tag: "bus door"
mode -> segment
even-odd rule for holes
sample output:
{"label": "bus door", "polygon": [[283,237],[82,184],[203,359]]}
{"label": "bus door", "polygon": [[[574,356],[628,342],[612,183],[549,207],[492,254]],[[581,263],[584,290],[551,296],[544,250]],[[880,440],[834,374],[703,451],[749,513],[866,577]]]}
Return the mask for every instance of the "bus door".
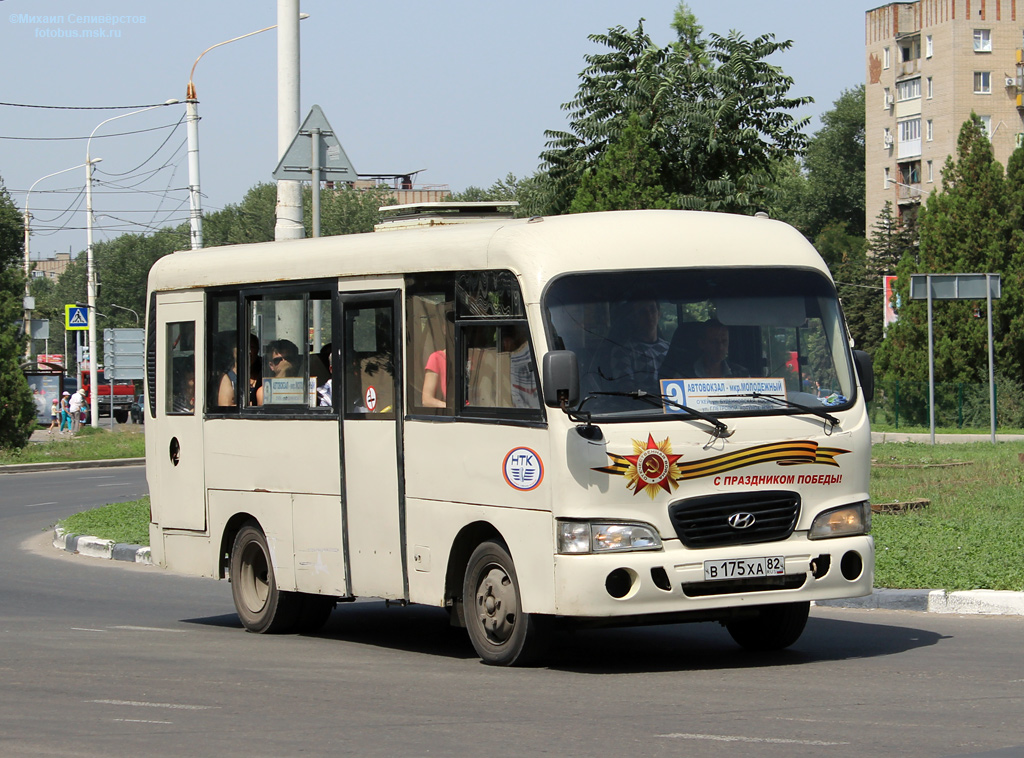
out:
{"label": "bus door", "polygon": [[340,357],[341,373],[334,371],[335,383],[341,383],[342,489],[352,595],[408,599],[405,547],[404,479],[401,448],[402,430],[400,367],[401,348],[400,327],[400,292],[396,291],[367,293],[341,293],[342,344]]}
{"label": "bus door", "polygon": [[164,528],[202,531],[206,529],[206,519],[202,411],[203,373],[202,369],[204,308],[201,294],[190,293],[180,296],[162,296],[158,298],[156,312],[157,375],[156,380],[156,418],[152,425],[159,431],[146,440],[155,440],[156,450],[148,459],[155,462],[160,491],[173,497],[173,507],[164,508],[156,497],[153,501],[153,520]]}

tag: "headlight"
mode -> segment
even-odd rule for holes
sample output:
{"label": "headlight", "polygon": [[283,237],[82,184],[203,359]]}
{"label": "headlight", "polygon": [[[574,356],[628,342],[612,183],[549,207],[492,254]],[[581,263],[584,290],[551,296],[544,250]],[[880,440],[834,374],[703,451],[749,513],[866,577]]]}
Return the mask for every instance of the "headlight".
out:
{"label": "headlight", "polygon": [[871,527],[871,509],[869,500],[860,503],[834,508],[818,514],[813,521],[808,534],[808,539],[822,539],[826,538],[867,534]]}
{"label": "headlight", "polygon": [[558,521],[558,553],[563,554],[581,554],[620,551],[657,550],[663,546],[654,528],[648,525],[631,523],[596,523],[580,521]]}

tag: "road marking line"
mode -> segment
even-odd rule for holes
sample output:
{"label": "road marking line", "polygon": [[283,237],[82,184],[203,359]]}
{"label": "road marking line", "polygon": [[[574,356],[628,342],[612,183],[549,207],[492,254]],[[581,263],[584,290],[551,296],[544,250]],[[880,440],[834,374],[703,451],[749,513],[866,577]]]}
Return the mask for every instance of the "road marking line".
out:
{"label": "road marking line", "polygon": [[772,738],[757,738],[738,736],[680,733],[657,735],[663,738],[702,740],[728,742],[804,745],[809,746],[838,746],[851,744],[847,742],[833,742],[813,740],[807,740]]}
{"label": "road marking line", "polygon": [[181,710],[197,710],[218,709],[220,706],[193,705],[187,704],[159,703],[139,701],[106,700],[90,700],[91,703],[140,707],[163,708]]}
{"label": "road marking line", "polygon": [[98,484],[94,486],[98,487],[102,487],[123,486],[127,486],[131,483],[127,482],[116,482],[118,483]]}
{"label": "road marking line", "polygon": [[164,725],[173,725],[174,722],[166,721],[131,719],[119,719],[111,719],[116,722],[149,724]]}
{"label": "road marking line", "polygon": [[28,508],[41,506],[57,504],[56,502],[42,502],[44,503],[25,504],[27,505],[23,506]]}
{"label": "road marking line", "polygon": [[134,631],[172,632],[173,633],[184,633],[188,630],[139,626],[123,625],[109,627],[112,629]]}
{"label": "road marking line", "polygon": [[84,476],[78,477],[85,480],[98,479],[104,479],[113,478],[117,475],[95,475],[91,476]]}
{"label": "road marking line", "polygon": [[72,630],[75,631],[98,632],[102,633],[106,633],[107,630],[102,629],[82,628],[74,628],[73,626]]}

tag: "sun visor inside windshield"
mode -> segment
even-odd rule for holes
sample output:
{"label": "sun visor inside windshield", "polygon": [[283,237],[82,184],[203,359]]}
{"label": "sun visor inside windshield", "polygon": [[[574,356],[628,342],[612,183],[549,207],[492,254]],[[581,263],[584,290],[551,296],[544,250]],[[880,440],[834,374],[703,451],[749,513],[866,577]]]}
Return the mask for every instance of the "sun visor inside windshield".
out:
{"label": "sun visor inside windshield", "polygon": [[750,325],[788,327],[798,327],[804,323],[807,317],[804,298],[799,296],[758,297],[759,296],[734,298],[720,297],[713,300],[716,310],[717,319],[726,326],[746,326]]}

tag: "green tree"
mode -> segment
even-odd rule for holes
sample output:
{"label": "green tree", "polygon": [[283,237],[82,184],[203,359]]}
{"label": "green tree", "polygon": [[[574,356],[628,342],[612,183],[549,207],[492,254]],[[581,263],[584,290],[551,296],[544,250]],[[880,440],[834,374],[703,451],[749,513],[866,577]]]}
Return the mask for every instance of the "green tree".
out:
{"label": "green tree", "polygon": [[1024,278],[1024,148],[1018,148],[1008,159],[1006,174],[1006,221],[1010,231],[1009,254],[1001,279],[1003,291],[999,307],[1004,316],[1002,344],[1002,356],[1006,365],[1005,369],[1019,377],[1024,369],[1024,289],[1020,286]]}
{"label": "green tree", "polygon": [[823,126],[809,142],[803,159],[808,181],[804,204],[806,216],[804,233],[814,239],[827,225],[837,222],[842,223],[850,235],[865,236],[865,94],[864,85],[852,89],[845,90],[833,104],[833,108],[822,115]]}
{"label": "green tree", "polygon": [[579,189],[568,211],[572,213],[613,210],[628,210],[669,207],[668,195],[658,181],[661,174],[661,162],[659,154],[647,143],[638,113],[629,115],[628,124],[619,137],[600,158],[595,168],[585,170]]}
{"label": "green tree", "polygon": [[[979,119],[974,114],[960,130],[955,161],[948,157],[942,173],[942,190],[931,195],[919,215],[920,248],[905,252],[897,268],[898,279],[896,290],[901,302],[898,322],[890,326],[878,354],[878,367],[886,378],[927,382],[927,323],[926,302],[909,300],[910,275],[916,273],[944,273],[999,272],[1006,270],[1009,257],[1011,233],[1007,222],[1006,185],[1001,165],[993,158],[991,146]],[[936,380],[944,382],[987,383],[987,322],[975,301],[943,301],[933,308]],[[997,300],[994,317],[996,338],[1002,340],[1007,333],[1007,309]],[[1019,290],[1020,283],[1003,279],[1004,292]],[[1001,367],[1019,375],[1020,365],[1010,366],[1003,361]]]}
{"label": "green tree", "polygon": [[273,241],[276,222],[276,208],[277,192],[275,183],[260,183],[249,189],[241,202],[237,204],[229,204],[222,209],[204,216],[204,247],[255,242]]}
{"label": "green tree", "polygon": [[0,449],[22,448],[27,444],[36,421],[36,412],[32,394],[20,365],[25,346],[25,337],[21,334],[23,323],[23,301],[25,280],[22,268],[24,254],[21,215],[11,199],[6,187],[0,178]]}
{"label": "green tree", "polygon": [[[388,187],[380,186],[367,190],[356,189],[346,186],[339,189],[321,190],[321,235],[326,236],[371,232],[380,220],[379,207],[394,204],[394,196]],[[307,236],[312,236],[312,226],[311,189],[307,186],[304,191],[304,200]]]}
{"label": "green tree", "polygon": [[[644,29],[642,18],[634,32],[615,26],[605,34],[590,35],[591,40],[608,48],[607,52],[588,55],[576,97],[562,106],[569,114],[569,131],[546,131],[547,149],[540,155],[552,182],[547,212],[560,213],[568,210],[588,169],[593,170],[606,150],[619,139],[632,113],[637,115],[649,145],[661,156],[661,173],[652,184],[660,184],[678,208],[750,212],[771,203],[777,194],[773,179],[782,159],[801,153],[807,142],[801,130],[807,119],[797,120],[789,112],[811,100],[788,95],[793,80],[766,59],[791,47],[791,41],[777,42],[768,34],[749,41],[735,31],[725,38],[713,33],[696,61],[692,45],[681,41],[663,48],[655,45]],[[682,29],[699,29],[692,18]]]}

